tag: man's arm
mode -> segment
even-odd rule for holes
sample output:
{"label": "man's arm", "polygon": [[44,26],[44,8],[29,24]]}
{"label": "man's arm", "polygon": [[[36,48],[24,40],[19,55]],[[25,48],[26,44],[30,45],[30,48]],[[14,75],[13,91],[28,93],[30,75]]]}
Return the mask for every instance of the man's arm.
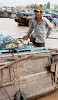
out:
{"label": "man's arm", "polygon": [[43,17],[43,21],[44,19],[47,25],[47,29],[48,28],[47,30],[46,37],[47,39],[48,37],[52,31],[53,27],[53,25],[47,18]]}
{"label": "man's arm", "polygon": [[52,28],[48,27],[48,30],[46,34],[46,40],[52,31]]}
{"label": "man's arm", "polygon": [[29,28],[27,34],[28,35],[23,36],[23,39],[28,39],[30,35],[33,30],[33,24],[31,19],[29,22]]}
{"label": "man's arm", "polygon": [[33,24],[31,19],[29,22],[29,28],[27,34],[28,38],[29,37],[33,30]]}

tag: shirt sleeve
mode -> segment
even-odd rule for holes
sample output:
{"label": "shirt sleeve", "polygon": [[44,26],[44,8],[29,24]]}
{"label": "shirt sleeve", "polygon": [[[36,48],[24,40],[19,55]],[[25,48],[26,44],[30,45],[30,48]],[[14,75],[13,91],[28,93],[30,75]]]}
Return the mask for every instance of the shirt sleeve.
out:
{"label": "shirt sleeve", "polygon": [[48,23],[47,24],[49,28],[53,28],[53,24],[45,17],[41,18],[46,21],[44,22]]}
{"label": "shirt sleeve", "polygon": [[29,22],[29,28],[27,34],[27,36],[30,36],[31,32],[32,34],[33,28],[33,24],[31,19]]}
{"label": "shirt sleeve", "polygon": [[48,37],[52,31],[53,29],[53,25],[48,19],[43,17],[43,21],[44,19],[47,25],[47,30],[48,30],[46,34],[46,38],[48,38]]}

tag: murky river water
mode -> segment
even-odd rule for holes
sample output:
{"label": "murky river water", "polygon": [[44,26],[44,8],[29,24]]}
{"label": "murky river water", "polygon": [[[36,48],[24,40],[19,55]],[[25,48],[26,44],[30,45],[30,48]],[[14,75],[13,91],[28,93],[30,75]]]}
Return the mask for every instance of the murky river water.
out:
{"label": "murky river water", "polygon": [[58,100],[58,90],[50,94],[45,96],[38,99],[36,100]]}
{"label": "murky river water", "polygon": [[[7,19],[3,18],[0,18],[0,32],[3,32],[5,34],[3,35],[9,34],[14,38],[22,37],[27,33],[28,27],[18,27],[18,24],[13,20],[15,19],[11,19],[5,18]],[[49,38],[47,39],[46,42],[46,46],[49,47],[54,48],[58,48],[58,33],[58,27],[54,29],[53,30],[53,31],[49,37],[51,37]],[[38,100],[58,100],[58,91],[56,91],[44,97],[37,99]],[[53,38],[54,38],[54,39],[50,39],[52,37]],[[56,40],[55,38],[57,38]]]}

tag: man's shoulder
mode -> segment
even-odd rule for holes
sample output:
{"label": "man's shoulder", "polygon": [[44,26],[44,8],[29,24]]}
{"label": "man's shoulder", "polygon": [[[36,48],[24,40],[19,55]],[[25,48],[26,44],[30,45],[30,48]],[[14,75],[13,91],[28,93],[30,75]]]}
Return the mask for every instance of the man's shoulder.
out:
{"label": "man's shoulder", "polygon": [[45,17],[42,17],[42,20],[47,21],[49,20]]}
{"label": "man's shoulder", "polygon": [[42,17],[42,20],[44,20],[50,28],[53,28],[53,24],[45,17]]}
{"label": "man's shoulder", "polygon": [[29,24],[34,22],[35,18],[35,16],[32,16],[29,20]]}
{"label": "man's shoulder", "polygon": [[35,15],[31,17],[30,20],[34,20],[35,19]]}

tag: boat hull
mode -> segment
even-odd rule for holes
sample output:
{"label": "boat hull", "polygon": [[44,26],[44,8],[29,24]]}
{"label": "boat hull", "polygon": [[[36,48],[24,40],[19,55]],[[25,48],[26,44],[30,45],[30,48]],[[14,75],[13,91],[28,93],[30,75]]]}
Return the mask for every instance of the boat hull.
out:
{"label": "boat hull", "polygon": [[[5,59],[5,63],[3,64],[0,64],[0,100],[14,100],[14,96],[19,90],[25,93],[26,94],[26,98],[29,99],[36,97],[37,97],[44,94],[49,92],[52,91],[58,87],[58,83],[57,85],[58,79],[58,53],[55,52],[57,52],[56,50],[52,51],[54,50],[50,51],[52,50],[48,51],[43,50],[41,51],[27,52],[16,54],[9,54],[8,56],[6,55],[5,57],[2,55],[0,58],[2,57],[2,58],[4,57],[4,61],[3,59],[0,60],[3,62],[4,62]],[[7,61],[10,63],[6,63]],[[11,61],[9,60],[12,59]]]}

